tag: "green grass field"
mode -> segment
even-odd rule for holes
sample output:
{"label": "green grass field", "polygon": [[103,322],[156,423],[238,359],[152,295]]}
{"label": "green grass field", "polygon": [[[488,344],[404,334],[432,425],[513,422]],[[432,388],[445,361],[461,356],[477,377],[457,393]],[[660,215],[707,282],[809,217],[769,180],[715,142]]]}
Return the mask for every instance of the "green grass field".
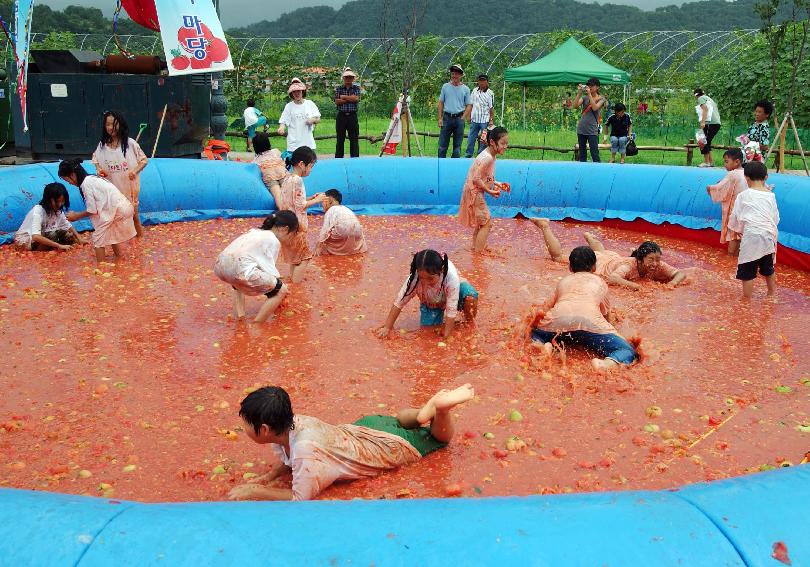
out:
{"label": "green grass field", "polygon": [[[687,124],[662,128],[657,124],[645,124],[639,121],[633,128],[637,135],[636,143],[640,146],[660,146],[671,147],[682,146],[694,137],[694,128]],[[575,122],[572,118],[569,129],[563,130],[535,131],[519,128],[510,128],[509,144],[571,148],[576,144]],[[628,163],[686,165],[686,152],[640,151],[638,156],[627,158]],[[573,160],[573,152],[563,153],[552,151],[509,149],[505,157],[512,159],[547,160]],[[361,116],[360,129],[361,135],[383,136],[390,122],[385,118]],[[738,145],[734,138],[745,130],[746,125],[725,125],[714,142],[719,145]],[[418,136],[424,156],[437,156],[438,137]],[[414,119],[417,131],[438,133],[438,126],[435,119]],[[316,135],[334,135],[335,123],[333,119],[324,118],[315,131]],[[335,139],[317,140],[317,154],[334,154]],[[360,155],[379,155],[381,143],[372,144],[360,139]],[[232,149],[236,151],[245,151],[246,138],[227,137]],[[799,157],[787,156],[787,169],[801,169],[802,165]],[[271,141],[274,146],[283,150],[285,146],[283,138],[275,137]],[[610,157],[609,148],[600,150],[602,161],[608,161]],[[714,154],[715,164],[722,164],[722,151],[716,150]],[[700,154],[694,150],[693,166],[701,162]],[[415,141],[412,136],[412,153],[418,155]],[[466,133],[462,147],[462,157],[466,148]],[[345,155],[349,153],[348,140],[345,145]],[[803,144],[807,133],[802,131]],[[276,126],[270,126],[269,131],[274,131]],[[657,118],[649,116],[651,123]],[[793,144],[788,143],[788,148],[793,148]]]}

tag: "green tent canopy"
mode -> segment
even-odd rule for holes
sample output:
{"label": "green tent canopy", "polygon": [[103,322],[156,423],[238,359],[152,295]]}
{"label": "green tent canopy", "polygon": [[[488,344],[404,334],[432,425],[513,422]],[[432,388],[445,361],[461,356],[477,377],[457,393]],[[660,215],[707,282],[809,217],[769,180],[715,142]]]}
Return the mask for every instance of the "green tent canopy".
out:
{"label": "green tent canopy", "polygon": [[505,75],[505,82],[521,84],[525,86],[550,86],[583,83],[592,77],[598,78],[602,84],[628,84],[630,80],[630,74],[605,62],[586,48],[575,39],[571,37],[556,49],[547,55],[533,62],[526,65],[506,70]]}

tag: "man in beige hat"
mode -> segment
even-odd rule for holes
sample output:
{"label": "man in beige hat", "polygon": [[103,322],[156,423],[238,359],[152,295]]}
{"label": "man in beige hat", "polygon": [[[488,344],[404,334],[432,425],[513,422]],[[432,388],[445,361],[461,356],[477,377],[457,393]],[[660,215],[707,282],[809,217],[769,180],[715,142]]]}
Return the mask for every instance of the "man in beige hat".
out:
{"label": "man in beige hat", "polygon": [[442,86],[438,104],[438,125],[440,129],[438,153],[438,158],[445,158],[449,145],[451,134],[453,138],[453,147],[452,158],[459,158],[463,139],[465,122],[471,110],[471,96],[470,89],[461,82],[464,72],[462,66],[453,63],[449,68],[451,80]]}
{"label": "man in beige hat", "polygon": [[343,84],[335,88],[335,102],[337,106],[336,125],[337,138],[336,143],[335,158],[344,158],[345,135],[348,133],[350,148],[350,158],[359,157],[359,124],[357,114],[361,91],[359,87],[353,84],[357,75],[347,66],[342,73]]}

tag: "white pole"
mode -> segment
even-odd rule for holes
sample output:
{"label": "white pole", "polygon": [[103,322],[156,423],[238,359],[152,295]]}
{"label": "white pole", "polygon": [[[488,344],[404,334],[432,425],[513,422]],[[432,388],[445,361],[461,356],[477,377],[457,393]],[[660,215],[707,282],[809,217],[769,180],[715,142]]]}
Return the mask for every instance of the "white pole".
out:
{"label": "white pole", "polygon": [[503,83],[502,100],[502,105],[501,107],[500,120],[502,126],[504,122],[505,100],[505,93],[506,83],[505,79]]}
{"label": "white pole", "polygon": [[523,109],[523,127],[525,130],[526,124],[526,86],[524,82],[523,89],[523,105],[522,103]]}

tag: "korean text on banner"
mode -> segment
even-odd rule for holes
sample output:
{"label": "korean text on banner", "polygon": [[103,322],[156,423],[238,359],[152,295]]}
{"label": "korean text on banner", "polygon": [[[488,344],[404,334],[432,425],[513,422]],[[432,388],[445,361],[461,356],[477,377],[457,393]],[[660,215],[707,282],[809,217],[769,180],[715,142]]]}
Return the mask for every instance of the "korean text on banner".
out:
{"label": "korean text on banner", "polygon": [[216,14],[213,2],[194,0],[155,0],[168,69],[170,75],[179,75],[230,70],[234,68],[221,24]]}

